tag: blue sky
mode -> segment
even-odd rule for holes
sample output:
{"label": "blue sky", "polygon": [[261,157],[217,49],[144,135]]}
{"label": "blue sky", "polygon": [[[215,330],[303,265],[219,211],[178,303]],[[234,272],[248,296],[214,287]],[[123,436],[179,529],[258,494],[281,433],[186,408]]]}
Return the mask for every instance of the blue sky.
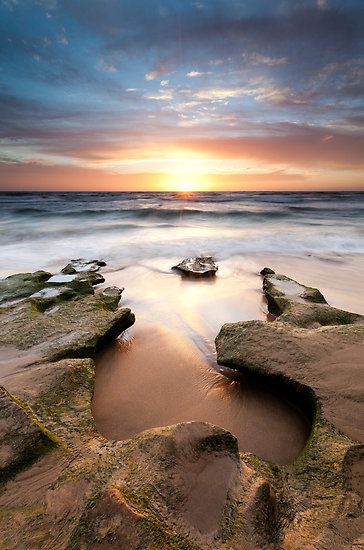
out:
{"label": "blue sky", "polygon": [[0,186],[4,189],[62,188],[105,189],[179,188],[189,180],[191,188],[360,188],[363,183],[364,153],[364,94],[364,2],[360,0],[200,0],[0,0],[0,40],[1,44],[0,101]]}

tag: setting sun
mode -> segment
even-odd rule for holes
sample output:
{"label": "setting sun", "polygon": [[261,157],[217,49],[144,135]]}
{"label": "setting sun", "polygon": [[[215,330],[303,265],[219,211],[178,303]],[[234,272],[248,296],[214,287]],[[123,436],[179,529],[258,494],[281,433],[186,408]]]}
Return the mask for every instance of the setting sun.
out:
{"label": "setting sun", "polygon": [[206,174],[196,173],[176,173],[165,174],[163,186],[166,191],[175,191],[183,193],[189,193],[197,191],[203,191],[208,190],[209,186],[208,177]]}

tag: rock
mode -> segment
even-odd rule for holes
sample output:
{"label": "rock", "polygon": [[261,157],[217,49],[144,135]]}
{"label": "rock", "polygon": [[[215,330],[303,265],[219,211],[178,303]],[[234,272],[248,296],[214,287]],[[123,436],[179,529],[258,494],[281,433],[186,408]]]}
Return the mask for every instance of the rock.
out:
{"label": "rock", "polygon": [[68,300],[76,296],[76,292],[70,288],[65,286],[58,288],[50,287],[44,288],[30,296],[30,300],[32,304],[38,311],[43,312],[47,309],[63,301]]}
{"label": "rock", "polygon": [[9,301],[13,301],[27,297],[41,289],[46,281],[51,277],[51,273],[43,271],[37,271],[33,273],[23,273],[12,275],[4,279],[0,280],[0,304]]}
{"label": "rock", "polygon": [[209,255],[208,257],[204,257],[188,258],[184,260],[171,269],[176,269],[186,274],[193,276],[201,276],[214,275],[218,269],[218,267],[213,260]]}
{"label": "rock", "polygon": [[[345,548],[364,528],[362,493],[363,487],[362,475],[364,430],[364,383],[362,358],[364,354],[364,325],[362,316],[331,308],[317,289],[308,288],[285,276],[270,274],[265,276],[263,283],[264,290],[279,316],[274,322],[251,321],[225,324],[216,338],[217,360],[220,365],[236,369],[271,387],[283,389],[306,413],[312,424],[312,432],[305,449],[291,465],[281,467],[276,482],[282,474],[288,480],[278,498],[279,502],[290,502],[289,519],[281,534],[281,548]],[[266,469],[258,466],[263,476]]]}
{"label": "rock", "polygon": [[0,483],[16,473],[19,470],[30,464],[41,455],[53,448],[58,443],[57,438],[48,431],[45,427],[40,424],[27,407],[23,405],[1,386],[0,387]]}
{"label": "rock", "polygon": [[288,322],[303,327],[312,327],[319,326],[349,324],[359,322],[363,322],[364,317],[357,314],[335,308],[328,305],[323,295],[318,289],[305,286],[290,278],[280,274],[266,274],[263,280],[263,290],[267,299],[269,311],[278,317],[279,322]]}
{"label": "rock", "polygon": [[[3,306],[1,315],[2,323],[2,330],[0,336],[0,346],[13,346],[30,352],[34,348],[38,349],[36,355],[41,351],[42,355],[50,357],[92,357],[98,349],[109,341],[115,338],[124,330],[134,323],[134,316],[129,309],[125,308],[115,311],[121,292],[114,289],[111,296],[106,296],[102,299],[94,294],[93,285],[104,279],[99,274],[91,272],[74,275],[62,275],[62,277],[73,277],[71,281],[65,283],[56,281],[50,284],[45,280],[45,287],[32,294],[29,298],[18,304],[11,304],[7,307]],[[56,304],[59,308],[52,311],[52,315],[43,315],[44,311]],[[27,280],[37,280],[37,274],[33,277],[27,276]],[[13,278],[19,282],[23,280],[23,276]],[[9,300],[13,298],[9,289],[8,294]],[[18,295],[18,288],[15,284],[15,295]]]}
{"label": "rock", "polygon": [[[47,283],[52,274],[41,275],[39,283],[38,273],[15,275],[6,283],[7,301],[1,307],[0,359],[5,358],[0,371],[0,379],[7,389],[0,387],[0,508],[1,546],[10,550],[33,546],[34,540],[37,547],[67,548],[76,530],[82,525],[81,516],[94,498],[94,493],[107,481],[118,462],[118,449],[122,444],[107,441],[96,432],[91,410],[94,380],[94,365],[91,359],[97,351],[134,323],[134,316],[128,308],[116,310],[110,306],[111,301],[115,306],[122,290],[113,289],[105,294],[106,304],[100,297],[100,293],[94,294],[93,285],[104,279],[96,272],[75,273],[75,278]],[[30,283],[27,296],[21,301],[15,301],[23,283]],[[43,311],[51,302],[57,305]],[[11,361],[6,360],[10,350]]]}
{"label": "rock", "polygon": [[50,285],[61,285],[69,283],[75,280],[77,276],[76,274],[71,275],[60,273],[55,275],[54,275],[48,279],[47,284]]}
{"label": "rock", "polygon": [[268,267],[264,267],[260,272],[261,275],[275,274],[275,273],[272,269]]}
{"label": "rock", "polygon": [[62,269],[62,273],[67,274],[81,273],[88,272],[96,272],[102,267],[106,266],[106,262],[99,260],[86,260],[81,258],[73,260]]}
{"label": "rock", "polygon": [[[265,533],[266,519],[271,512],[268,484],[254,474],[250,468],[241,464],[236,437],[222,429],[202,422],[190,422],[144,432],[125,444],[119,458],[120,466],[111,477],[83,519],[83,530],[74,548],[98,545],[102,548],[111,538],[115,547],[124,547],[133,550],[141,547],[141,540],[143,548],[251,548],[255,548],[260,536],[253,532],[259,522],[259,533]],[[245,514],[248,520],[241,530],[241,517]],[[251,541],[245,546],[243,541]]]}
{"label": "rock", "polygon": [[92,285],[93,286],[104,283],[105,282],[105,278],[99,273],[95,272],[87,272],[78,274],[73,283],[74,287],[79,282],[83,283],[82,282],[86,281]]}
{"label": "rock", "polygon": [[120,289],[118,287],[113,286],[113,287],[106,287],[100,295],[100,299],[102,299],[104,303],[109,309],[114,310],[116,309],[120,300],[121,295],[124,290],[124,288]]}
{"label": "rock", "polygon": [[[218,362],[241,371],[273,389],[281,390],[306,414],[311,433],[305,448],[291,464],[278,466],[249,453],[238,452],[236,437],[221,428],[201,422],[192,422],[149,430],[123,442],[107,441],[97,433],[91,413],[94,378],[93,354],[135,321],[129,309],[114,310],[122,290],[114,287],[86,295],[77,290],[74,299],[61,301],[51,316],[33,308],[30,298],[4,304],[1,309],[0,348],[5,351],[10,346],[29,352],[30,361],[15,366],[4,376],[4,405],[0,410],[0,455],[5,472],[0,484],[0,524],[3,546],[9,550],[35,546],[41,548],[98,548],[216,550],[336,549],[359,548],[363,538],[363,487],[364,437],[362,364],[364,329],[360,316],[346,312],[343,318],[326,303],[314,301],[319,295],[283,276],[266,287],[280,315],[274,322],[251,321],[224,325],[216,340]],[[56,291],[80,281],[79,276],[68,284],[42,287]],[[333,326],[321,326],[323,313],[337,323]],[[89,273],[84,282],[92,289]],[[28,450],[36,450],[29,460]]]}

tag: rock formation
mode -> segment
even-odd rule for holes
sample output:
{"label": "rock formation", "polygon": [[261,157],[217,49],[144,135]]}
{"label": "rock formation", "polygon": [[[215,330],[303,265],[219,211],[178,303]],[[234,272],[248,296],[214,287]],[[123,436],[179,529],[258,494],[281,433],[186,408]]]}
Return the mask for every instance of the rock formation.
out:
{"label": "rock formation", "polygon": [[197,257],[184,259],[184,260],[172,268],[180,271],[184,274],[196,277],[201,276],[210,276],[215,274],[218,269],[218,267],[211,257],[207,256],[208,257]]}
{"label": "rock formation", "polygon": [[[317,289],[306,287],[285,276],[266,270],[262,285],[271,311],[279,317],[273,322],[251,321],[223,325],[216,339],[218,364],[234,368],[274,386],[300,393],[301,406],[305,406],[312,419],[312,432],[304,451],[292,464],[271,471],[271,483],[277,492],[281,547],[289,549],[330,549],[359,548],[363,542],[364,522],[363,509],[364,483],[364,363],[364,317],[331,307]],[[268,465],[259,463],[253,458],[257,471],[264,475]],[[252,458],[242,457],[251,464]]]}
{"label": "rock formation", "polygon": [[[224,325],[216,340],[219,363],[240,370],[270,386],[285,389],[310,419],[312,431],[304,451],[290,465],[278,466],[249,453],[239,452],[235,437],[221,428],[196,421],[146,431],[125,442],[107,441],[96,432],[90,409],[94,378],[93,356],[98,349],[132,324],[135,318],[128,308],[116,309],[122,291],[113,287],[95,293],[94,288],[97,262],[92,262],[93,270],[84,271],[74,264],[62,273],[77,276],[72,280],[50,283],[51,274],[42,272],[12,276],[0,282],[2,329],[0,339],[2,358],[0,403],[0,505],[1,547],[7,550],[123,548],[127,549],[246,550],[270,549],[303,550],[359,550],[363,545],[363,469],[364,457],[363,382],[362,365],[364,326],[362,317],[329,307],[321,293],[268,270],[262,283],[270,306],[277,318],[272,322],[250,321]],[[73,293],[58,294],[55,302],[38,307],[39,291],[69,288]]]}

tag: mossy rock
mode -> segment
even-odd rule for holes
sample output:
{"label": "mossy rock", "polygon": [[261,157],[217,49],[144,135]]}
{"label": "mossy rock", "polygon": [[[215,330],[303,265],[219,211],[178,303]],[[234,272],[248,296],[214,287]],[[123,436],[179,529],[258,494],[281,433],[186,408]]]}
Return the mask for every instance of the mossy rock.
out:
{"label": "mossy rock", "polygon": [[0,303],[21,299],[31,295],[41,289],[46,281],[51,277],[51,273],[44,271],[37,271],[33,273],[22,273],[8,276],[4,279],[0,280]]}
{"label": "mossy rock", "polygon": [[40,456],[52,449],[59,443],[58,438],[47,429],[39,420],[28,406],[10,394],[4,387],[0,386],[0,482],[1,484],[20,470],[25,468]]}

